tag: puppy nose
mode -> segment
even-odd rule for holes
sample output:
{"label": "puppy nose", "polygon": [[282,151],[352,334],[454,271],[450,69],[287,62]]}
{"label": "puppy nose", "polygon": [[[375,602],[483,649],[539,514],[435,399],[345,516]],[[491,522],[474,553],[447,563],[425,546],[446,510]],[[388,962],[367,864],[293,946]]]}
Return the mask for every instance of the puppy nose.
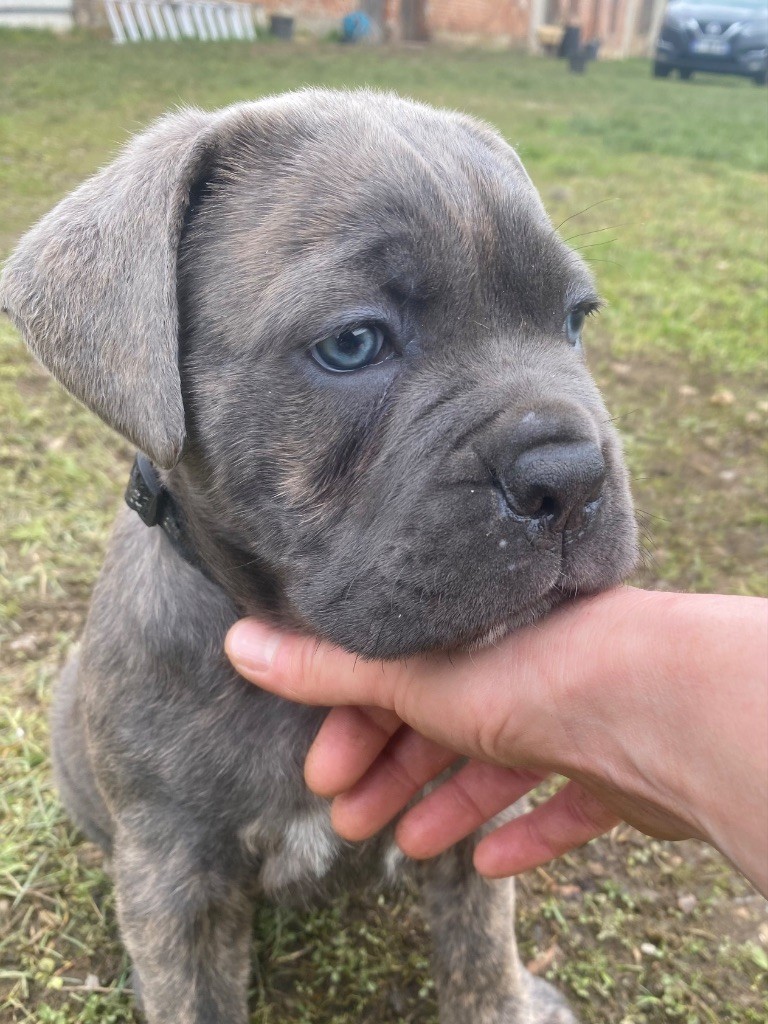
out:
{"label": "puppy nose", "polygon": [[576,441],[539,444],[520,453],[505,470],[499,481],[505,500],[514,513],[526,519],[534,521],[552,531],[578,528],[581,524],[585,508],[600,496],[606,475],[605,461],[598,445],[590,441]]}

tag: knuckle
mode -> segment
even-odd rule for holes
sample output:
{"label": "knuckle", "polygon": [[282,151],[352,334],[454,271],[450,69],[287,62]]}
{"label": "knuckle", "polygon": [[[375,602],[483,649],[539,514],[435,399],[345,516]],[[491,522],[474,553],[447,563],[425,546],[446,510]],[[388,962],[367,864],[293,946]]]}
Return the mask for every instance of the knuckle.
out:
{"label": "knuckle", "polygon": [[414,685],[414,681],[405,662],[396,662],[383,667],[376,680],[375,687],[376,704],[380,707],[393,710],[401,721],[410,722],[414,716],[412,714],[419,701],[420,688]]}
{"label": "knuckle", "polygon": [[474,819],[485,820],[488,815],[475,797],[467,784],[467,780],[459,773],[445,785],[450,786],[452,799],[457,804],[461,811],[465,812]]}
{"label": "knuckle", "polygon": [[400,757],[394,753],[385,761],[385,770],[397,787],[403,791],[412,794],[418,792],[424,784],[418,780],[411,771],[407,763]]}
{"label": "knuckle", "polygon": [[287,682],[300,686],[318,681],[321,676],[320,668],[319,649],[317,641],[306,638],[295,643],[292,648],[283,673]]}

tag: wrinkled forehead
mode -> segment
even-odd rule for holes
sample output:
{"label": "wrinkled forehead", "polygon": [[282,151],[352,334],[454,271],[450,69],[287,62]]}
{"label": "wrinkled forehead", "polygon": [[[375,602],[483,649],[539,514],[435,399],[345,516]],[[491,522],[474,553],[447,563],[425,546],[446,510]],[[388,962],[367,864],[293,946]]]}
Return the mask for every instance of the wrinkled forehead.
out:
{"label": "wrinkled forehead", "polygon": [[267,159],[247,142],[228,175],[227,228],[236,243],[231,247],[263,284],[265,301],[274,303],[278,289],[284,296],[305,294],[310,283],[314,302],[331,308],[345,297],[357,298],[374,289],[399,302],[427,304],[438,299],[455,305],[479,302],[514,316],[527,316],[564,301],[567,291],[591,290],[590,274],[556,236],[536,191],[514,152],[497,136],[460,119],[429,111],[414,118],[396,107],[383,113],[374,109],[370,117],[339,116],[337,111],[309,127],[300,119],[293,134],[287,131]]}
{"label": "wrinkled forehead", "polygon": [[552,229],[537,193],[513,150],[488,133],[495,147],[468,131],[464,126],[436,113],[422,125],[416,126],[408,119],[380,119],[368,124],[359,123],[355,132],[349,122],[329,121],[322,135],[289,159],[286,166],[288,202],[295,197],[297,209],[291,224],[294,243],[307,247],[330,238],[385,259],[394,250],[401,259],[408,251],[420,258],[447,250],[483,254],[498,241],[515,237],[518,245],[552,237]]}

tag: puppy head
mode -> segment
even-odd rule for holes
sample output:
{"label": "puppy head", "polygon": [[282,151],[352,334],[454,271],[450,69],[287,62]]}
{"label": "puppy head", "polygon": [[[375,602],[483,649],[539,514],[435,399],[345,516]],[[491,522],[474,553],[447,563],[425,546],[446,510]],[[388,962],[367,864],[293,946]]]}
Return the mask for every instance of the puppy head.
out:
{"label": "puppy head", "polygon": [[599,589],[619,581],[634,564],[634,521],[619,445],[581,354],[581,326],[598,301],[586,267],[559,241],[521,164],[503,140],[474,121],[380,94],[304,92],[207,115],[189,112],[165,119],[59,207],[24,239],[5,272],[3,299],[34,351],[75,394],[170,471],[167,481],[185,510],[195,545],[218,579],[247,611],[267,612],[368,656],[391,657],[422,650],[481,642],[538,616],[567,595]]}

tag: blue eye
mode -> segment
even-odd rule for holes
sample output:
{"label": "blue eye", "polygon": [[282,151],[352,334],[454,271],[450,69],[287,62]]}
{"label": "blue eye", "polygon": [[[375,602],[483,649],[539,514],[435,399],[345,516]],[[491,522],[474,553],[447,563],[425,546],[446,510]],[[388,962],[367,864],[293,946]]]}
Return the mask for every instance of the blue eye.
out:
{"label": "blue eye", "polygon": [[568,314],[565,326],[568,339],[572,345],[577,346],[581,340],[581,334],[587,313],[582,309],[577,309]]}
{"label": "blue eye", "polygon": [[346,330],[334,336],[326,338],[315,345],[311,351],[314,358],[322,367],[337,372],[347,372],[359,369],[373,363],[380,354],[384,345],[384,332],[376,325],[364,325]]}

